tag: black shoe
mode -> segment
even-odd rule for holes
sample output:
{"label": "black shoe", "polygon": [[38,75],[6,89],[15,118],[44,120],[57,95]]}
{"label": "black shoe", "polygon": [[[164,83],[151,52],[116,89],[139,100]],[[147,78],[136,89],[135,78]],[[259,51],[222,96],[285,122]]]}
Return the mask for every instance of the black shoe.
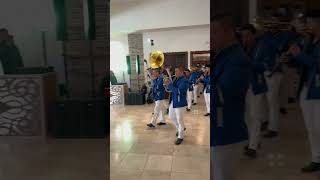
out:
{"label": "black shoe", "polygon": [[201,91],[200,94],[203,94]]}
{"label": "black shoe", "polygon": [[268,127],[269,123],[267,120],[265,123],[264,121],[261,125],[261,131],[266,131]]}
{"label": "black shoe", "polygon": [[[176,137],[178,137],[178,132],[176,132]],[[186,128],[184,128],[184,131],[186,131]]]}
{"label": "black shoe", "polygon": [[184,140],[179,138],[175,141],[175,145],[180,145],[183,141]]}
{"label": "black shoe", "polygon": [[310,164],[302,168],[301,171],[304,173],[310,173],[318,171],[320,171],[320,163],[311,162]]}
{"label": "black shoe", "polygon": [[280,108],[280,113],[283,114],[287,114],[289,112],[287,112],[286,108]]}
{"label": "black shoe", "polygon": [[200,96],[198,96],[196,97],[200,98]]}
{"label": "black shoe", "polygon": [[155,126],[151,123],[147,124],[147,126],[151,128],[155,128]]}
{"label": "black shoe", "polygon": [[197,103],[193,103],[192,105],[197,105]]}
{"label": "black shoe", "polygon": [[207,113],[203,116],[210,116],[210,113]]}
{"label": "black shoe", "polygon": [[156,124],[160,126],[162,125],[166,125],[167,124],[163,122],[160,122]]}
{"label": "black shoe", "polygon": [[186,108],[186,112],[187,110],[188,112],[192,110],[188,108]]}
{"label": "black shoe", "polygon": [[267,138],[273,138],[278,136],[278,132],[269,130],[265,135],[264,133],[264,137]]}
{"label": "black shoe", "polygon": [[255,159],[257,155],[257,154],[256,150],[251,149],[247,149],[249,150],[245,151],[244,155],[249,157],[250,158]]}
{"label": "black shoe", "polygon": [[[248,151],[249,149],[249,145],[246,145],[244,148],[245,151]],[[258,149],[261,149],[261,144],[258,144]]]}

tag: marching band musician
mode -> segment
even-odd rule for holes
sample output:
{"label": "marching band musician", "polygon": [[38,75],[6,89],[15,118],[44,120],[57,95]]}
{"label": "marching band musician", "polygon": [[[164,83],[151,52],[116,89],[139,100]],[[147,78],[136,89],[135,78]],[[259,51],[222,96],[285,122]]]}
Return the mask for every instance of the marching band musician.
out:
{"label": "marching band musician", "polygon": [[185,76],[188,80],[189,84],[189,87],[187,93],[187,105],[188,103],[186,110],[187,111],[189,112],[191,109],[192,104],[193,90],[193,84],[191,80],[191,71],[188,69],[186,69],[185,72]]}
{"label": "marching band musician", "polygon": [[213,179],[218,180],[234,180],[236,177],[234,170],[240,155],[241,155],[241,146],[248,138],[248,132],[245,121],[245,97],[249,84],[250,70],[249,63],[244,52],[235,35],[235,27],[232,16],[224,15],[214,16],[211,20],[211,41],[215,43],[214,46],[217,53],[213,61],[213,82],[211,91],[213,95],[211,104],[211,108],[214,116],[211,116],[210,121],[211,130],[210,139],[212,170]]}
{"label": "marching band musician", "polygon": [[154,128],[157,120],[159,117],[159,123],[156,124],[160,126],[162,125],[166,125],[164,114],[165,109],[164,104],[165,103],[164,100],[165,91],[163,79],[162,73],[161,75],[159,67],[158,69],[153,69],[152,72],[153,80],[153,84],[152,89],[153,99],[155,102],[154,112],[150,122],[150,123],[146,125],[151,128]]}
{"label": "marching band musician", "polygon": [[320,11],[314,11],[308,19],[308,25],[311,29],[314,37],[312,44],[312,49],[311,53],[306,53],[296,44],[291,45],[288,52],[293,56],[289,60],[300,64],[306,68],[307,74],[301,83],[303,83],[303,88],[300,94],[300,105],[302,110],[303,116],[307,130],[309,139],[312,158],[309,164],[302,168],[302,172],[311,172],[320,171],[320,120],[319,122],[320,114],[320,50]]}
{"label": "marching band musician", "polygon": [[254,26],[250,24],[244,25],[241,30],[242,40],[243,45],[246,52],[249,58],[251,66],[251,72],[250,87],[247,93],[246,101],[247,105],[246,117],[247,123],[249,130],[249,145],[245,147],[245,155],[255,159],[257,153],[257,149],[260,142],[260,136],[261,126],[263,119],[263,100],[268,88],[264,73],[268,69],[272,66],[274,58],[271,52],[271,48],[265,43],[256,39],[256,30]]}
{"label": "marching band musician", "polygon": [[171,120],[172,120],[176,127],[177,133],[176,132],[177,139],[175,143],[177,145],[179,145],[183,142],[184,136],[185,127],[183,117],[184,111],[183,111],[185,106],[187,106],[187,92],[189,87],[189,83],[188,81],[184,76],[184,68],[180,67],[179,68],[175,68],[175,77],[176,77],[172,83],[168,78],[165,82],[165,83],[168,87],[169,91],[171,91],[169,111],[169,116]]}
{"label": "marching band musician", "polygon": [[[286,112],[285,107],[281,107],[281,104],[285,105],[289,98],[281,98],[280,94],[285,90],[283,84],[287,82],[282,81],[284,75],[283,68],[280,62],[279,63],[279,58],[282,53],[286,51],[290,42],[295,39],[297,34],[292,30],[283,31],[279,31],[277,27],[275,27],[272,33],[271,31],[272,36],[266,37],[265,41],[270,47],[274,47],[273,52],[269,52],[274,54],[274,60],[273,67],[266,70],[265,75],[268,86],[267,99],[268,111],[269,109],[268,118],[268,123],[263,126],[267,131],[264,135],[265,138],[273,138],[278,136],[278,127],[280,116],[280,111],[284,113]],[[288,97],[285,94],[284,97]],[[283,99],[281,100],[278,99]]]}
{"label": "marching band musician", "polygon": [[207,113],[203,116],[210,116],[210,65],[206,65],[205,68],[205,72],[203,76],[202,75],[201,79],[202,77],[201,82],[203,82],[205,88],[204,93],[204,97],[206,105]]}
{"label": "marching band musician", "polygon": [[198,94],[198,89],[199,85],[198,80],[201,75],[197,69],[197,68],[195,65],[192,69],[191,77],[190,77],[193,84],[193,105],[196,105],[197,104]]}

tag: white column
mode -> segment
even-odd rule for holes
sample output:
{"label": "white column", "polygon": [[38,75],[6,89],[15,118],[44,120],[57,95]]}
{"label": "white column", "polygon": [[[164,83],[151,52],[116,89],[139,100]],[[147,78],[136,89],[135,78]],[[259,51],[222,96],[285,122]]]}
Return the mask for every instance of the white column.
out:
{"label": "white column", "polygon": [[253,19],[257,16],[257,9],[258,3],[257,5],[257,0],[249,0],[249,22],[252,23],[253,23]]}

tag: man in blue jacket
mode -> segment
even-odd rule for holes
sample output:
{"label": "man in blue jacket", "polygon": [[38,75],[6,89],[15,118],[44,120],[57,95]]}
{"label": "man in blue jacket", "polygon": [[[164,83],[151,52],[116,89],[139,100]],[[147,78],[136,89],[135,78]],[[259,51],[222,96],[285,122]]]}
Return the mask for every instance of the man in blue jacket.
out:
{"label": "man in blue jacket", "polygon": [[213,116],[211,116],[211,136],[210,140],[211,148],[211,158],[213,179],[218,180],[234,180],[236,176],[234,172],[236,161],[240,159],[243,144],[248,138],[248,132],[245,121],[245,99],[249,83],[251,71],[249,61],[239,42],[237,40],[235,34],[235,27],[232,16],[221,15],[219,16],[215,16],[211,21],[211,40],[214,45],[214,50],[217,54],[211,62],[213,62],[212,87],[211,92],[214,96],[211,96],[211,108],[213,112]]}
{"label": "man in blue jacket", "polygon": [[189,112],[190,111],[192,106],[193,92],[193,84],[191,80],[191,71],[188,69],[186,69],[185,72],[185,76],[188,80],[189,83],[189,87],[187,93],[187,105],[188,103],[186,110],[187,111]]}
{"label": "man in blue jacket", "polygon": [[255,159],[257,149],[260,142],[260,131],[262,122],[264,118],[263,115],[263,109],[264,97],[267,93],[268,89],[267,83],[264,74],[265,72],[273,67],[275,58],[270,47],[263,41],[256,39],[256,30],[254,26],[250,24],[248,24],[242,27],[241,32],[242,42],[245,50],[249,58],[251,66],[250,87],[247,94],[246,101],[247,106],[246,113],[246,117],[247,123],[249,130],[249,145],[245,147],[245,155]]}
{"label": "man in blue jacket", "polygon": [[303,52],[299,46],[295,44],[290,47],[289,50],[293,57],[292,60],[302,65],[306,68],[307,75],[302,81],[304,85],[303,89],[300,95],[300,105],[302,110],[303,116],[307,130],[309,139],[312,158],[309,164],[302,168],[302,172],[311,172],[320,171],[320,67],[320,11],[316,11],[312,13],[310,18],[308,18],[308,23],[313,32],[314,38],[313,37],[312,49],[311,53],[307,53]]}
{"label": "man in blue jacket", "polygon": [[199,84],[198,80],[200,76],[200,74],[197,67],[195,65],[192,69],[192,71],[190,79],[193,85],[193,105],[196,105],[197,104],[198,94],[198,90]]}
{"label": "man in blue jacket", "polygon": [[160,69],[154,69],[152,70],[153,82],[152,92],[153,94],[153,98],[155,102],[154,112],[150,122],[147,126],[153,128],[155,127],[155,124],[158,118],[159,118],[160,122],[158,124],[159,126],[164,125],[166,125],[164,115],[165,108],[164,105],[165,102],[164,101],[165,89],[163,85],[164,84],[163,77],[160,73]]}
{"label": "man in blue jacket", "polygon": [[207,113],[203,116],[210,116],[210,65],[206,65],[204,79],[203,77],[203,82],[205,87],[204,92],[204,97],[206,105]]}
{"label": "man in blue jacket", "polygon": [[169,92],[170,90],[171,92],[169,111],[169,116],[175,125],[177,130],[177,139],[175,143],[176,145],[180,145],[183,141],[184,137],[184,133],[185,127],[183,117],[184,109],[186,105],[187,107],[187,91],[189,87],[189,83],[187,79],[184,76],[184,67],[180,67],[175,69],[175,75],[176,77],[173,82],[167,81],[164,83],[168,85]]}
{"label": "man in blue jacket", "polygon": [[[269,111],[268,116],[269,116],[268,120],[268,124],[265,124],[267,131],[264,135],[265,138],[273,138],[278,136],[278,127],[280,116],[280,111],[286,113],[285,105],[287,104],[288,100],[287,92],[285,87],[287,82],[282,79],[287,76],[287,72],[283,69],[282,65],[279,61],[281,54],[287,51],[288,46],[290,42],[296,38],[296,32],[292,30],[287,31],[276,31],[272,32],[271,36],[267,37],[263,41],[273,48],[269,53],[273,55],[275,60],[271,67],[265,71],[265,75],[268,86],[267,99],[267,103]],[[277,27],[274,29],[278,29]]]}

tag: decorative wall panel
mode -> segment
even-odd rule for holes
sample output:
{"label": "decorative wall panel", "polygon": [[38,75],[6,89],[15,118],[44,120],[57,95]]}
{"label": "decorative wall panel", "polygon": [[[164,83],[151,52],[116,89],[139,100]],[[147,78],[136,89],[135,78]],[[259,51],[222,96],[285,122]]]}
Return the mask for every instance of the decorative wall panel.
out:
{"label": "decorative wall panel", "polygon": [[40,98],[40,85],[41,81],[40,79],[6,78],[0,78],[0,136],[36,136],[41,135],[41,119],[41,112],[39,112],[40,107],[41,103]]}

